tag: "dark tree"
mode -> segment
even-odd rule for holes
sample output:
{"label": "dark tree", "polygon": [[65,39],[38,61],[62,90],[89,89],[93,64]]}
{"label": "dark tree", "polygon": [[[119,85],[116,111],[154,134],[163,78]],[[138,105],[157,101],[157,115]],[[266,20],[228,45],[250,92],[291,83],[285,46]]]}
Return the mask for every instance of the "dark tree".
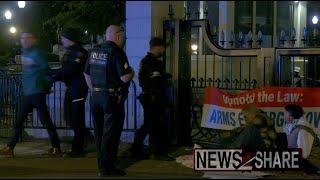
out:
{"label": "dark tree", "polygon": [[[57,1],[49,3],[51,7],[51,12],[42,12],[47,13],[48,19],[44,21],[43,26],[46,30],[49,26],[57,32],[66,27],[73,27],[79,29],[83,36],[82,40],[88,42],[90,35],[100,35],[104,34],[106,27],[111,24],[122,24],[125,20],[125,1]],[[87,31],[87,35],[83,32]]]}
{"label": "dark tree", "polygon": [[[90,42],[90,36],[103,35],[107,26],[111,24],[122,24],[125,20],[125,1],[27,1],[26,7],[23,9],[19,9],[16,4],[16,1],[8,2],[10,1],[0,2],[0,7],[8,7],[15,12],[14,16],[10,22],[1,22],[0,47],[0,54],[8,54],[17,41],[19,43],[19,36],[18,32],[15,36],[10,36],[8,29],[11,25],[15,25],[17,27],[18,31],[25,28],[32,28],[37,30],[40,37],[40,45],[51,52],[53,44],[58,43],[59,39],[58,33],[65,27],[72,27],[76,28],[82,33],[81,40],[84,44]],[[83,33],[87,30],[87,34]]]}

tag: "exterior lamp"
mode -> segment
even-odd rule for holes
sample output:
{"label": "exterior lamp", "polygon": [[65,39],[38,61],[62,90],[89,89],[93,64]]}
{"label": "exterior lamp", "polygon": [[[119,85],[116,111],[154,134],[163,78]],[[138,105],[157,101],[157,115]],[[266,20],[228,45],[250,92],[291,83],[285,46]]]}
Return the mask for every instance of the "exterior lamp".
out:
{"label": "exterior lamp", "polygon": [[11,31],[9,32],[13,34],[17,32],[16,28],[12,26],[13,27],[10,27],[9,31]]}
{"label": "exterior lamp", "polygon": [[313,16],[312,21],[313,24],[317,24],[318,23],[318,19],[317,16]]}
{"label": "exterior lamp", "polygon": [[5,11],[4,15],[7,20],[10,20],[12,18],[12,14],[10,10],[6,10],[8,11]]}
{"label": "exterior lamp", "polygon": [[18,1],[18,7],[20,8],[24,8],[26,4],[26,2],[24,1]]}

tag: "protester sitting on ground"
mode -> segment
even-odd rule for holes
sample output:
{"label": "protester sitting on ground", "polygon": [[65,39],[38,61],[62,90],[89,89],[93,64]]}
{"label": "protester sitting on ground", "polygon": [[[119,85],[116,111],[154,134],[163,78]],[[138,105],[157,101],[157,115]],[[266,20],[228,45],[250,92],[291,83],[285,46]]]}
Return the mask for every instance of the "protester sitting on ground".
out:
{"label": "protester sitting on ground", "polygon": [[276,148],[276,132],[274,128],[273,124],[270,118],[265,115],[262,110],[258,109],[254,104],[249,104],[242,110],[245,120],[246,124],[243,126],[238,128],[231,131],[231,135],[227,137],[221,139],[216,143],[215,148],[228,148],[245,149],[252,152],[263,149],[272,149]]}
{"label": "protester sitting on ground", "polygon": [[308,159],[310,155],[315,140],[319,140],[313,129],[310,123],[309,123],[305,120],[303,115],[304,113],[303,109],[301,106],[294,104],[288,104],[284,109],[284,117],[285,121],[284,132],[286,133],[288,142],[288,148],[301,148],[302,152],[302,168],[306,174],[315,174],[320,175],[319,168],[311,164]]}
{"label": "protester sitting on ground", "polygon": [[255,151],[263,149],[276,149],[276,132],[271,119],[261,110],[257,108],[254,104],[249,104],[242,110],[246,123],[242,128],[237,130],[239,132],[235,136],[234,140],[229,146],[229,148],[239,148],[246,149],[250,151]]}

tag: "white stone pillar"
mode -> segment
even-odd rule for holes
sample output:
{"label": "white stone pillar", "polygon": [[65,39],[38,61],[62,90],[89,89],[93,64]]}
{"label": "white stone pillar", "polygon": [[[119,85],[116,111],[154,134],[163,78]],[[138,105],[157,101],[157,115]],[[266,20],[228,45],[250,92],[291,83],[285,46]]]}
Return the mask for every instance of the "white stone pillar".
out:
{"label": "white stone pillar", "polygon": [[200,1],[199,11],[200,15],[199,13],[200,17],[198,18],[203,19],[205,18],[204,14],[205,8],[205,2],[204,1]]}
{"label": "white stone pillar", "polygon": [[276,47],[278,46],[278,42],[277,29],[277,1],[274,1],[273,6],[273,34],[272,47]]}
{"label": "white stone pillar", "polygon": [[[169,4],[172,4],[173,13],[175,18],[182,18],[184,15],[184,2],[182,1],[174,2],[176,1],[127,1],[126,4],[126,49],[125,49],[130,65],[134,68],[135,72],[134,82],[136,83],[137,95],[141,94],[141,89],[138,83],[138,74],[140,62],[142,58],[146,55],[149,50],[149,43],[150,39],[154,36],[163,37],[163,21],[168,19]],[[139,101],[137,103],[137,127],[141,126],[143,122],[143,109]],[[128,141],[132,141],[133,139],[132,134],[122,138]],[[133,123],[133,118],[134,117],[129,117],[130,123]],[[133,116],[133,113],[129,112],[129,116],[130,114]],[[129,104],[130,108],[133,105]]]}
{"label": "white stone pillar", "polygon": [[[157,1],[126,1],[126,38],[127,36],[126,45],[126,52],[130,63],[137,72],[139,68],[140,60],[145,56],[149,49],[149,42],[151,37],[155,36],[162,37],[163,35],[163,21],[168,19],[168,14],[169,4],[172,4],[173,9],[175,18],[182,18],[184,15],[183,2]],[[137,73],[134,79],[137,80]]]}
{"label": "white stone pillar", "polygon": [[[256,14],[257,10],[256,1],[253,1],[252,10],[253,8],[252,19],[252,38],[253,42],[252,43],[252,47],[256,47],[256,32],[257,34],[256,30],[257,32],[256,27],[256,16],[257,18]],[[246,33],[248,33],[247,31]]]}
{"label": "white stone pillar", "polygon": [[225,33],[225,41],[228,41],[226,42],[225,43],[225,48],[227,44],[229,45],[227,42],[230,40],[230,35],[232,30],[234,33],[234,10],[235,6],[234,1],[220,1],[219,4],[219,32],[219,41],[221,41],[221,31],[223,30]]}
{"label": "white stone pillar", "polygon": [[[136,89],[137,97],[140,93],[141,89],[138,83],[138,75],[140,60],[144,57],[146,53],[149,49],[149,41],[152,33],[151,18],[152,17],[151,12],[151,1],[127,1],[126,4],[126,44],[125,49],[128,59],[130,66],[132,66],[135,72],[134,81],[136,84]],[[143,122],[143,112],[142,107],[139,101],[137,101],[137,127],[141,126]],[[132,142],[133,138],[133,134],[122,133],[122,140]],[[134,122],[134,114],[130,113],[130,117],[129,118],[131,126]],[[134,104],[129,104],[130,108]],[[133,93],[132,91],[128,94]]]}
{"label": "white stone pillar", "polygon": [[295,3],[294,10],[294,27],[296,30],[296,46],[299,47],[303,46],[302,42],[301,41],[303,34],[303,30],[305,26],[306,28],[307,18],[307,1],[297,1],[299,2]]}
{"label": "white stone pillar", "polygon": [[151,10],[152,16],[151,22],[152,32],[152,36],[158,36],[162,37],[163,35],[163,21],[169,19],[168,12],[169,14],[169,6],[171,3],[174,15],[173,17],[177,19],[182,19],[184,16],[184,2],[182,1],[151,1],[151,5],[152,11]]}

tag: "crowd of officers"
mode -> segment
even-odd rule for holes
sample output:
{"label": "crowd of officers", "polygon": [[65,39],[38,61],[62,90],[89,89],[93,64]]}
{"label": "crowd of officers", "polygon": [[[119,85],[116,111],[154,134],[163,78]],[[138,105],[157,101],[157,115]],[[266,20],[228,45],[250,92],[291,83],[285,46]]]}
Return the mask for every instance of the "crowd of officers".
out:
{"label": "crowd of officers", "polygon": [[[37,33],[32,29],[26,29],[21,33],[20,40],[22,48],[22,54],[21,58],[22,70],[23,99],[17,115],[17,120],[14,126],[13,134],[6,146],[0,149],[0,155],[14,156],[14,149],[23,130],[23,122],[35,107],[39,114],[41,122],[48,132],[52,146],[46,154],[51,156],[62,157],[81,157],[85,156],[84,140],[91,137],[91,132],[85,127],[85,103],[88,95],[92,97],[90,102],[94,123],[94,138],[96,145],[99,176],[114,175],[125,175],[124,171],[116,166],[116,162],[121,133],[123,128],[125,116],[124,103],[128,95],[129,85],[135,74],[128,61],[126,54],[123,49],[124,41],[124,31],[120,26],[110,25],[106,30],[105,43],[97,45],[92,49],[88,51],[84,49],[79,41],[79,33],[73,28],[66,28],[61,34],[61,42],[66,51],[63,56],[61,68],[51,69],[48,65],[46,53],[39,48]],[[168,156],[164,137],[166,130],[164,123],[165,101],[164,93],[166,81],[171,76],[165,72],[163,64],[160,58],[165,50],[165,42],[160,38],[155,37],[150,40],[150,52],[142,59],[139,74],[139,80],[142,90],[140,101],[144,108],[145,123],[136,134],[134,144],[130,150],[132,158],[151,158],[161,160],[174,160]],[[63,152],[60,147],[60,140],[49,113],[46,103],[46,95],[50,92],[52,84],[58,81],[64,82],[66,86],[64,105],[64,119],[74,132],[71,149],[69,152]],[[145,152],[143,148],[143,142],[148,133],[150,136],[151,154]]]}

